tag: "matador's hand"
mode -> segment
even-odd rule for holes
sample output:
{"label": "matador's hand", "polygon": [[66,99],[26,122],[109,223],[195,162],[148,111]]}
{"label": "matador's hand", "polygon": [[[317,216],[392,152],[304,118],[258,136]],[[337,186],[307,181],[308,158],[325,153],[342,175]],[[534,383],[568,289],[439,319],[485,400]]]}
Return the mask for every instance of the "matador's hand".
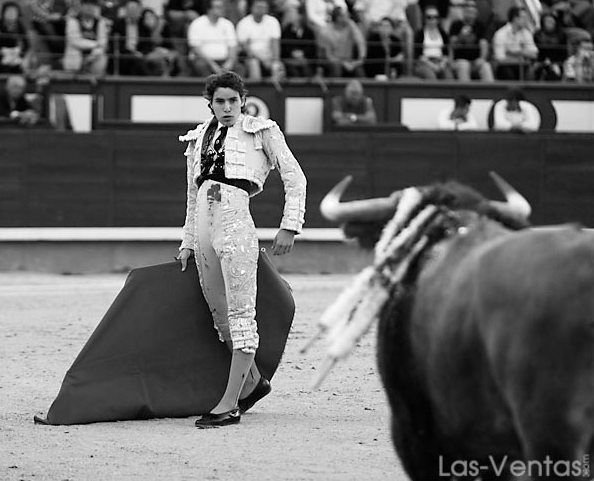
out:
{"label": "matador's hand", "polygon": [[193,252],[191,249],[185,248],[181,249],[176,259],[180,260],[181,266],[181,271],[185,271],[187,267],[187,260],[192,256]]}
{"label": "matador's hand", "polygon": [[273,255],[282,255],[290,252],[294,244],[294,240],[295,232],[288,230],[284,229],[280,229],[276,235],[272,247],[272,251]]}

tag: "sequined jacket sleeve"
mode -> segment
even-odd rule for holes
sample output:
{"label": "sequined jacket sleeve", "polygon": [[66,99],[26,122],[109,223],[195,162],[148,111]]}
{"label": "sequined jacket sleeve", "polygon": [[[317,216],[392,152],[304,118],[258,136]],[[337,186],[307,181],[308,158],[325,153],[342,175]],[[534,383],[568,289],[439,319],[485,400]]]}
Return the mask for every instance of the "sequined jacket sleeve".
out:
{"label": "sequined jacket sleeve", "polygon": [[185,153],[187,165],[187,187],[186,210],[185,222],[183,227],[182,236],[182,241],[179,250],[184,248],[193,249],[194,243],[194,224],[197,193],[197,186],[193,179],[194,162],[194,158],[193,154],[196,140],[191,140],[188,144]]}
{"label": "sequined jacket sleeve", "polygon": [[300,166],[287,144],[284,136],[277,124],[273,122],[271,127],[261,131],[263,149],[274,167],[278,169],[284,186],[285,194],[285,201],[282,220],[280,228],[294,231],[300,233],[304,222],[306,191],[306,178]]}

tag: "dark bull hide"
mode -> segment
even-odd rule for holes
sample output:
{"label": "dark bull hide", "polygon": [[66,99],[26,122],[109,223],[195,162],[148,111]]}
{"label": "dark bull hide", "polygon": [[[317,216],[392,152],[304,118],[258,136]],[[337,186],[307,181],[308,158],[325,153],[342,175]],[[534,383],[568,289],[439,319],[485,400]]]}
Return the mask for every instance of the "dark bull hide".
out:
{"label": "dark bull hide", "polygon": [[493,173],[509,202],[494,202],[459,184],[442,184],[396,192],[390,198],[339,203],[347,182],[340,184],[321,202],[324,215],[367,243],[375,242],[375,260],[325,313],[319,324],[331,340],[327,361],[320,376],[320,382],[335,361],[346,355],[371,324],[378,319],[378,366],[392,412],[393,443],[408,475],[415,481],[454,479],[514,479],[513,474],[540,479],[590,479],[594,462],[594,235],[573,225],[534,229],[528,227],[529,203]]}

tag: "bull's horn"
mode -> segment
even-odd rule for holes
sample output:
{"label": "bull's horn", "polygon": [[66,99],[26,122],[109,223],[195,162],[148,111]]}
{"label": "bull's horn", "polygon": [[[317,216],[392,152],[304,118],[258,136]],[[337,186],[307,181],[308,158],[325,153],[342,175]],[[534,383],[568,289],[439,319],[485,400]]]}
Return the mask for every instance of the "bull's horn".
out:
{"label": "bull's horn", "polygon": [[340,198],[345,191],[352,180],[352,176],[347,176],[331,189],[322,200],[320,204],[320,211],[325,218],[333,222],[340,223],[357,220],[368,221],[384,220],[394,213],[398,202],[399,192],[394,192],[390,197],[340,202]]}
{"label": "bull's horn", "polygon": [[495,201],[491,201],[491,203],[499,208],[503,208],[525,218],[529,217],[531,213],[531,206],[524,196],[523,196],[506,181],[493,170],[489,174],[506,199],[508,203],[503,203]]}

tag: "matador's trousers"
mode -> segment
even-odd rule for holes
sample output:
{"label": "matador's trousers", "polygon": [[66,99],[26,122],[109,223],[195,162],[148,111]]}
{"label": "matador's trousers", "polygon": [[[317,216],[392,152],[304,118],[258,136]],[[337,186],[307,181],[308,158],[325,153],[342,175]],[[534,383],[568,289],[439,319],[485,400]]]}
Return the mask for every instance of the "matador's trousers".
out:
{"label": "matador's trousers", "polygon": [[247,353],[256,352],[259,340],[255,315],[255,310],[257,279],[257,263],[259,251],[256,229],[249,210],[249,195],[242,189],[212,180],[205,180],[198,190],[196,207],[194,252],[200,281],[204,296],[210,308],[220,341],[232,343],[233,349],[239,349]]}

